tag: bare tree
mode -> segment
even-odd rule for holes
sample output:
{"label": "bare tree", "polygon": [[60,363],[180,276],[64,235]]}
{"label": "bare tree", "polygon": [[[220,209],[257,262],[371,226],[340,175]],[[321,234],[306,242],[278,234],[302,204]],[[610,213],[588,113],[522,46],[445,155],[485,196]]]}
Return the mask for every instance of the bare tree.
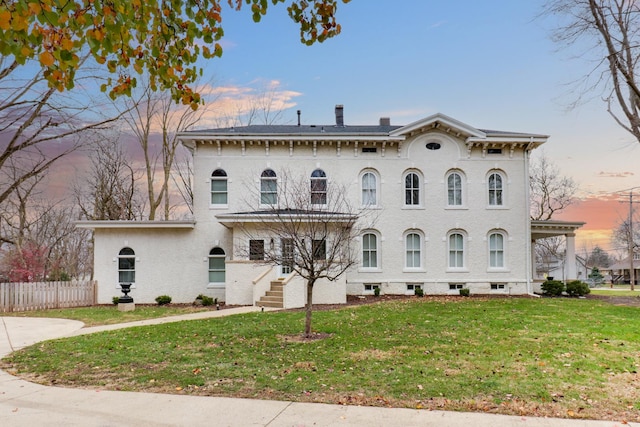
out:
{"label": "bare tree", "polygon": [[143,219],[144,205],[137,196],[136,185],[137,177],[128,159],[127,154],[115,135],[108,135],[104,139],[93,142],[94,149],[90,155],[91,167],[86,176],[79,179],[74,183],[74,197],[83,217],[90,220],[130,220]]}
{"label": "bare tree", "polygon": [[172,178],[177,190],[189,211],[189,215],[192,216],[193,214],[194,190],[193,192],[193,173],[192,156],[188,151],[182,150],[181,154],[174,163],[174,169],[172,173]]}
{"label": "bare tree", "polygon": [[555,29],[553,39],[564,46],[572,46],[585,42],[589,45],[583,56],[588,56],[594,61],[591,70],[586,73],[583,80],[579,98],[598,90],[602,93],[609,113],[618,124],[640,142],[640,88],[636,80],[640,56],[640,6],[637,1],[623,0],[548,0],[545,12],[555,18],[564,17],[565,24]]}
{"label": "bare tree", "polygon": [[163,220],[169,220],[171,211],[171,177],[176,157],[183,149],[177,136],[179,132],[187,131],[200,121],[203,115],[207,114],[210,107],[209,103],[195,110],[187,106],[177,104],[172,100],[170,92],[154,92],[148,85],[140,90],[140,96],[123,99],[127,112],[124,116],[125,120],[135,136],[143,152],[146,181],[146,188],[148,199],[148,220],[157,220],[157,211],[163,205]]}
{"label": "bare tree", "polygon": [[531,219],[536,220],[549,220],[558,212],[570,206],[575,200],[574,198],[578,188],[572,178],[562,175],[558,167],[542,152],[541,156],[531,162],[530,169],[530,210]]}
{"label": "bare tree", "polygon": [[335,281],[357,262],[357,254],[353,247],[354,240],[359,233],[356,226],[359,216],[346,199],[346,189],[332,183],[330,188],[326,186],[326,181],[311,184],[307,177],[297,178],[288,173],[283,173],[279,185],[276,198],[268,201],[268,208],[251,212],[256,219],[251,228],[245,228],[246,235],[250,237],[257,232],[269,236],[280,244],[267,247],[256,257],[255,248],[248,247],[243,250],[251,259],[274,266],[282,266],[290,272],[294,272],[306,281],[306,309],[305,336],[310,338],[312,317],[314,285],[321,280]]}
{"label": "bare tree", "polygon": [[39,175],[23,182],[5,202],[0,217],[2,221],[4,246],[1,270],[5,279],[20,281],[43,280],[63,280],[90,276],[92,262],[89,230],[76,229],[74,222],[79,213],[72,207],[60,202],[53,202],[41,194],[39,189],[44,175]]}
{"label": "bare tree", "polygon": [[232,127],[256,125],[270,125],[282,122],[286,111],[295,105],[291,98],[300,94],[298,93],[281,89],[278,82],[269,82],[259,86],[254,89],[249,89],[237,99],[229,98],[220,98],[221,104],[232,106],[226,111],[218,111],[216,122],[216,127]]}
{"label": "bare tree", "polygon": [[[55,162],[77,148],[81,141],[79,137],[86,130],[101,128],[117,119],[117,113],[110,117],[99,111],[92,111],[82,99],[71,97],[69,93],[62,93],[48,86],[42,70],[37,63],[20,64],[11,57],[0,56],[0,206],[24,182],[36,176],[40,176]],[[76,78],[78,83],[83,82],[84,77],[81,69]]]}

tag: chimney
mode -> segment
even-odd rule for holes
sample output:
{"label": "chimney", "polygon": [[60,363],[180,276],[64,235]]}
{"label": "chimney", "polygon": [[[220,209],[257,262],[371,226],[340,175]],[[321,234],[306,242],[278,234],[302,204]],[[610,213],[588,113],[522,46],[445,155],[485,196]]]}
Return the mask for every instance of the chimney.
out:
{"label": "chimney", "polygon": [[344,109],[343,105],[340,104],[335,106],[336,126],[340,127],[344,127],[344,116],[343,109]]}
{"label": "chimney", "polygon": [[382,126],[389,126],[391,125],[389,117],[381,117],[379,120],[379,125]]}

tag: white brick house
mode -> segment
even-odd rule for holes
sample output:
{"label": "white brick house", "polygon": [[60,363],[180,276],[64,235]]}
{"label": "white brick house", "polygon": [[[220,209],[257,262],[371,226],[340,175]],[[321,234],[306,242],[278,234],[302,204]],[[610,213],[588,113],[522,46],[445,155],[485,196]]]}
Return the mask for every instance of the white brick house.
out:
{"label": "white brick house", "polygon": [[[527,294],[532,292],[532,232],[529,211],[528,159],[531,151],[548,140],[544,135],[478,129],[439,113],[405,126],[391,126],[389,120],[382,118],[377,126],[351,126],[343,124],[342,107],[336,106],[336,124],[254,126],[186,132],[179,135],[184,145],[194,153],[194,221],[134,222],[80,221],[79,226],[95,229],[95,276],[99,284],[98,302],[109,303],[113,296],[120,295],[118,282],[134,282],[131,294],[137,303],[147,303],[163,293],[171,296],[174,302],[191,302],[199,293],[216,297],[228,304],[252,305],[265,295],[274,279],[284,275],[284,306],[300,307],[305,303],[304,283],[300,278],[282,273],[278,268],[255,263],[236,249],[243,236],[233,224],[234,213],[256,210],[277,193],[284,171],[316,181],[330,189],[333,183],[347,184],[349,200],[363,209],[376,211],[377,220],[372,228],[363,231],[356,242],[362,260],[336,282],[317,284],[314,290],[314,303],[342,303],[348,294],[367,294],[378,286],[383,294],[407,294],[419,286],[428,294],[458,294],[461,286],[475,293]],[[273,244],[266,235],[263,244]]]}

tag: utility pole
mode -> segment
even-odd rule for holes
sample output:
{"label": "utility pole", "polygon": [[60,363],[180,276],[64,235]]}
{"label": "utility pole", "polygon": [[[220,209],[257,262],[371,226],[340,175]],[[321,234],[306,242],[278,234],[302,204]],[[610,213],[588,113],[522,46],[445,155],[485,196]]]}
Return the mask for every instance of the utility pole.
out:
{"label": "utility pole", "polygon": [[633,191],[629,191],[629,206],[628,229],[628,252],[629,260],[630,282],[630,289],[633,291],[635,288],[635,273],[634,262],[635,244],[634,240],[633,217]]}

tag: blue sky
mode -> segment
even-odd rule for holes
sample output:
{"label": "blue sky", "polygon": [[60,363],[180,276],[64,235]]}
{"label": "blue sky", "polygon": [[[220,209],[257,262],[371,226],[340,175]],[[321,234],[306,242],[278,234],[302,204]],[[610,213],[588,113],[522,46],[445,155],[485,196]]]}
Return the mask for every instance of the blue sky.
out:
{"label": "blue sky", "polygon": [[[251,87],[265,81],[277,81],[279,90],[289,93],[294,104],[282,120],[293,123],[296,119],[295,110],[302,109],[302,122],[309,124],[333,124],[335,104],[344,104],[346,124],[376,124],[380,116],[390,117],[393,125],[407,124],[438,111],[479,128],[548,134],[552,137],[544,147],[545,154],[580,185],[582,196],[593,197],[640,185],[636,164],[640,156],[640,145],[615,124],[608,114],[600,93],[594,93],[587,102],[572,110],[567,107],[576,98],[573,83],[587,73],[593,65],[585,58],[575,58],[585,51],[585,45],[562,50],[550,40],[550,30],[556,23],[554,17],[539,18],[544,0],[469,0],[447,1],[425,0],[353,0],[339,6],[338,17],[343,32],[337,37],[311,47],[300,44],[297,28],[281,5],[272,8],[259,24],[254,24],[248,11],[224,13],[224,55],[206,64],[206,74],[224,87]],[[589,218],[563,218],[581,220]]]}
{"label": "blue sky", "polygon": [[538,133],[552,135],[544,150],[559,166],[580,183],[585,192],[614,191],[640,184],[640,176],[612,178],[608,175],[633,171],[634,160],[640,153],[636,143],[613,123],[599,97],[569,112],[566,107],[574,98],[569,84],[588,72],[589,62],[570,57],[581,52],[579,48],[562,51],[550,40],[549,29],[555,24],[550,18],[538,19],[543,2],[539,0],[436,1],[412,0],[393,2],[386,0],[354,0],[339,7],[338,18],[344,31],[338,37],[310,47],[299,44],[296,25],[289,20],[283,6],[272,8],[260,24],[253,24],[247,10],[225,14],[224,55],[206,65],[206,72],[224,86],[252,86],[258,81],[277,80],[281,89],[300,93],[293,100],[296,104],[286,118],[295,122],[295,109],[301,109],[304,123],[332,123],[334,104],[344,104],[346,124],[373,124],[382,116],[390,116],[393,124],[405,124],[440,111],[475,127]]}

